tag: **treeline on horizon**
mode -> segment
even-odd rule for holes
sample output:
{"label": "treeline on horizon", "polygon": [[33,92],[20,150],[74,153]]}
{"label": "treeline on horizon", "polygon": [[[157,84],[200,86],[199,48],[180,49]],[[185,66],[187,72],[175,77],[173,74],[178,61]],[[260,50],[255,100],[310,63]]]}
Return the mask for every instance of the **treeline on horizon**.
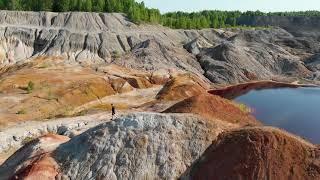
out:
{"label": "treeline on horizon", "polygon": [[209,10],[205,11],[188,13],[184,12],[172,12],[163,14],[162,15],[158,9],[147,8],[143,2],[139,3],[134,0],[0,0],[0,9],[7,10],[32,11],[47,11],[62,12],[73,11],[96,12],[107,12],[111,13],[114,12],[125,13],[134,23],[144,23],[161,24],[173,28],[191,29],[212,28],[234,27],[239,26],[248,25],[248,20],[253,17],[258,16],[320,16],[320,11],[288,12],[265,13],[258,11],[249,11],[245,12],[235,11],[225,11]]}

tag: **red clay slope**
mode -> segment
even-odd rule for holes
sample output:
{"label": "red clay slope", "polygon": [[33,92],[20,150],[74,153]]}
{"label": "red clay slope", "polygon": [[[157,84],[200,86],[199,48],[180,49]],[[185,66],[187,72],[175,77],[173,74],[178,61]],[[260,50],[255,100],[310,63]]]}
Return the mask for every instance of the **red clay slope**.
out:
{"label": "red clay slope", "polygon": [[200,95],[189,98],[179,102],[163,112],[168,113],[192,113],[197,114],[207,119],[211,120],[215,120],[217,119],[231,123],[243,125],[259,125],[260,123],[252,116],[248,113],[244,112],[238,108],[235,104],[230,101],[217,96],[206,93]]}
{"label": "red clay slope", "polygon": [[0,167],[0,179],[14,179],[37,180],[49,180],[54,179],[59,174],[60,168],[55,160],[52,156],[52,152],[61,144],[66,142],[70,139],[66,136],[62,136],[51,134],[49,134],[32,141],[28,143],[20,149],[5,162]]}
{"label": "red clay slope", "polygon": [[205,93],[209,87],[209,85],[204,82],[200,79],[194,75],[188,74],[183,74],[175,77],[164,85],[163,89],[157,94],[157,99],[160,100],[173,101],[180,100],[194,96],[203,93]]}
{"label": "red clay slope", "polygon": [[247,128],[221,134],[218,138],[206,151],[199,161],[193,165],[189,175],[191,179],[243,179],[247,180],[270,179],[285,180],[320,179],[320,148],[306,142],[292,135],[274,128],[264,127],[266,128]]}

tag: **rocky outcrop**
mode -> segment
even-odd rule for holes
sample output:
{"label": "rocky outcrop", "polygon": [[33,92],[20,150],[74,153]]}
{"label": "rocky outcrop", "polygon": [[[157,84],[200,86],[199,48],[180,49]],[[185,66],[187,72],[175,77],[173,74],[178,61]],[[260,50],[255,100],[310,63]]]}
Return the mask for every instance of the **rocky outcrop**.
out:
{"label": "rocky outcrop", "polygon": [[218,139],[210,146],[202,156],[197,163],[196,162],[188,173],[190,179],[275,179],[284,180],[291,179],[295,180],[304,179],[320,179],[320,148],[308,143],[301,139],[277,129],[266,127],[263,128],[247,128],[221,134]]}
{"label": "rocky outcrop", "polygon": [[[189,166],[191,162],[199,156],[207,145],[217,134],[217,130],[214,125],[203,121],[193,116],[177,115],[145,114],[133,114],[111,123],[104,124],[93,129],[73,139],[68,143],[58,148],[56,152],[57,161],[61,163],[64,168],[62,173],[68,176],[72,179],[94,179],[98,178],[117,179],[167,179],[178,178],[183,171]],[[68,162],[64,161],[68,158]]]}
{"label": "rocky outcrop", "polygon": [[203,38],[197,38],[188,43],[183,46],[189,53],[196,55],[200,54],[203,49],[205,48],[209,48],[213,46],[213,45],[208,42]]}
{"label": "rocky outcrop", "polygon": [[[53,146],[47,157],[51,159],[49,168],[53,165],[59,165],[59,176],[51,172],[51,178],[55,177],[65,179],[174,179],[179,178],[184,171],[199,157],[220,132],[229,126],[219,122],[209,122],[201,119],[200,117],[188,114],[175,115],[171,114],[141,113],[135,113],[119,118],[112,122],[105,123],[89,130],[65,143],[58,146]],[[31,173],[26,173],[25,167],[32,167],[37,166],[37,163],[48,162],[46,159],[41,159],[39,156],[43,148],[37,149],[38,145],[29,144],[13,156],[0,167],[1,177],[15,177],[22,178],[27,177]],[[24,153],[24,149],[28,149],[28,153]],[[17,159],[19,156],[24,158]],[[38,161],[31,161],[35,159]]]}

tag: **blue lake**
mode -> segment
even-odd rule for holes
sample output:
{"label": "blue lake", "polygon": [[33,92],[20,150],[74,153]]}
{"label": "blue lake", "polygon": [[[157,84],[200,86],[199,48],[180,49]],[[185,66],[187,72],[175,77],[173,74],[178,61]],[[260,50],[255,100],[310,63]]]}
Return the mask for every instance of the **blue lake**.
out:
{"label": "blue lake", "polygon": [[245,94],[235,98],[235,101],[240,102],[248,106],[253,109],[252,114],[259,120],[266,125],[282,128],[294,134],[298,135],[311,142],[316,144],[320,144],[320,88],[278,88],[280,89],[275,89],[253,90]]}

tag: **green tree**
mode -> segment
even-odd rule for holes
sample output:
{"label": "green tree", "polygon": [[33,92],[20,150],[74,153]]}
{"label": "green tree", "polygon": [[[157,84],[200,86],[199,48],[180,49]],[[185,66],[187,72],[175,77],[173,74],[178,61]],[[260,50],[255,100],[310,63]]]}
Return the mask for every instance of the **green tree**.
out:
{"label": "green tree", "polygon": [[42,11],[54,11],[58,12],[73,11],[83,11],[106,12],[117,12],[126,13],[128,17],[134,22],[139,23],[144,23],[161,24],[173,28],[197,29],[210,27],[212,28],[227,27],[241,25],[239,26],[250,25],[254,17],[259,16],[315,16],[320,17],[320,11],[308,11],[286,12],[281,12],[265,13],[258,11],[249,11],[245,12],[235,11],[207,11],[187,13],[185,12],[174,12],[166,13],[161,15],[158,9],[148,9],[143,2],[139,3],[134,0],[0,0],[0,9],[15,10]]}
{"label": "green tree", "polygon": [[22,5],[21,5],[19,0],[8,0],[7,5],[8,8],[6,9],[11,10],[23,10],[23,9]]}
{"label": "green tree", "polygon": [[60,12],[64,12],[70,10],[69,1],[70,0],[54,0],[53,5],[53,11]]}
{"label": "green tree", "polygon": [[40,10],[45,11],[52,11],[53,9],[52,10],[53,5],[53,1],[51,0],[40,0],[41,6],[40,5]]}
{"label": "green tree", "polygon": [[93,3],[93,5],[92,10],[96,12],[103,12],[104,11],[105,1],[103,0],[94,0]]}
{"label": "green tree", "polygon": [[218,28],[219,26],[219,20],[217,16],[214,16],[212,24],[212,28]]}
{"label": "green tree", "polygon": [[86,0],[82,3],[84,4],[81,6],[83,10],[84,11],[91,12],[92,10],[92,0]]}

